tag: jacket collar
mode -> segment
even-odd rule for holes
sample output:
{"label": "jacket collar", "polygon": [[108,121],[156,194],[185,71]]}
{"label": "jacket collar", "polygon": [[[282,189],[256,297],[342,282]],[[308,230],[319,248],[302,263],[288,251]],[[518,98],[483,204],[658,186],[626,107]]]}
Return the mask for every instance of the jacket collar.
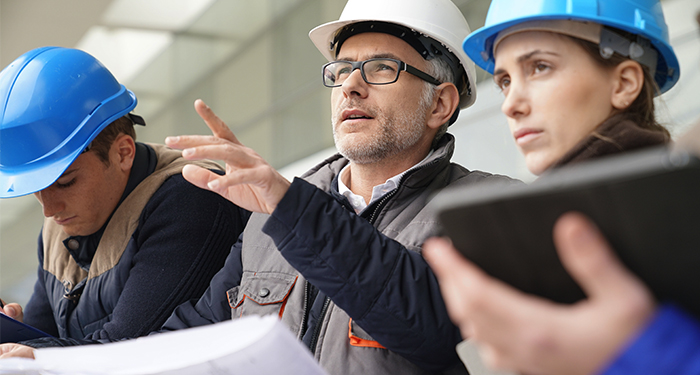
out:
{"label": "jacket collar", "polygon": [[595,131],[577,144],[553,165],[550,168],[550,170],[566,165],[572,164],[604,156],[637,149],[664,144],[670,142],[668,136],[664,133],[643,128],[633,121],[626,119],[624,115],[615,115],[605,121],[595,129]]}

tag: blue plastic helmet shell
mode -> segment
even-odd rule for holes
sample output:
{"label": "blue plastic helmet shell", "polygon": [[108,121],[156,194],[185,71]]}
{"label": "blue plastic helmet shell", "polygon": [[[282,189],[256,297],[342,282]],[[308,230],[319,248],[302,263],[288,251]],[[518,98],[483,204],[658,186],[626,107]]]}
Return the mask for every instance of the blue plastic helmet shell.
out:
{"label": "blue plastic helmet shell", "polygon": [[0,72],[0,198],[11,198],[40,191],[54,183],[102,130],[118,118],[129,113],[138,104],[135,95],[118,82],[109,71],[94,57],[80,50],[57,47],[43,47],[25,53]]}
{"label": "blue plastic helmet shell", "polygon": [[492,0],[484,26],[471,34],[464,40],[463,48],[469,57],[479,66],[490,73],[494,71],[493,43],[500,32],[514,25],[528,21],[562,19],[594,22],[643,36],[649,40],[659,53],[656,71],[654,75],[661,93],[667,91],[678,81],[680,74],[679,63],[669,41],[668,29],[659,0]]}

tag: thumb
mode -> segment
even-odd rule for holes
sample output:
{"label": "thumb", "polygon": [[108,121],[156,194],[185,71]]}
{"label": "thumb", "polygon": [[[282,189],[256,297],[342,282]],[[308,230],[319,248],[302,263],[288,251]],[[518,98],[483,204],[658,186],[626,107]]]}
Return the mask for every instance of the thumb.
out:
{"label": "thumb", "polygon": [[4,310],[5,314],[11,317],[13,317],[17,315],[17,313],[13,307],[8,305],[7,304],[4,308]]}
{"label": "thumb", "polygon": [[222,176],[199,166],[192,164],[188,164],[183,167],[182,172],[183,177],[189,182],[198,187],[202,189],[209,190],[213,190],[209,187],[209,183],[214,180]]}
{"label": "thumb", "polygon": [[559,218],[554,227],[554,241],[561,260],[564,266],[590,299],[617,299],[622,296],[629,294],[630,289],[644,288],[643,284],[619,260],[608,242],[599,230],[590,220],[580,213],[570,212]]}
{"label": "thumb", "polygon": [[23,310],[21,306],[17,303],[10,303],[6,305],[5,305],[4,309],[3,309],[6,315],[13,318],[14,319],[19,321],[23,321]]}
{"label": "thumb", "polygon": [[452,272],[459,272],[460,269],[464,267],[469,267],[470,265],[462,255],[454,248],[449,240],[445,238],[434,237],[426,240],[423,246],[422,254],[438,277],[446,276]]}

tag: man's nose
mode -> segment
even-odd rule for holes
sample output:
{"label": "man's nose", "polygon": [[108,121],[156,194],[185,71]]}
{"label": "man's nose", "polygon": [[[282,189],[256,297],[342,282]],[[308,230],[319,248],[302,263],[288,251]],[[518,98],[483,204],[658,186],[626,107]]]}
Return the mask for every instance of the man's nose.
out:
{"label": "man's nose", "polygon": [[58,198],[58,193],[57,195],[52,186],[33,194],[41,204],[43,208],[43,213],[45,217],[52,217],[59,213],[63,211],[64,205],[62,201]]}
{"label": "man's nose", "polygon": [[341,86],[341,88],[346,96],[349,97],[355,95],[361,97],[365,97],[367,94],[367,84],[362,76],[360,68],[358,67],[353,70],[348,76]]}

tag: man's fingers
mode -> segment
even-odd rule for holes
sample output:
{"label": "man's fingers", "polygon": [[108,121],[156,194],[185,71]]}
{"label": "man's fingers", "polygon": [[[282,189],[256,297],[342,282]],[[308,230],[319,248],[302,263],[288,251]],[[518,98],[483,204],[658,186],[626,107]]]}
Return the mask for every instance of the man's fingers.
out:
{"label": "man's fingers", "polygon": [[620,296],[628,295],[631,288],[634,290],[644,288],[640,281],[622,264],[603,235],[593,223],[581,214],[572,212],[564,215],[558,220],[554,227],[554,241],[563,265],[582,288],[589,299],[602,298],[607,297],[616,299]]}
{"label": "man's fingers", "polygon": [[229,166],[235,168],[249,168],[255,165],[262,160],[260,157],[251,150],[243,146],[226,143],[228,144],[205,145],[183,149],[183,157],[188,160],[201,160],[205,159],[216,160],[222,160]]}
{"label": "man's fingers", "polygon": [[218,193],[224,197],[226,192],[229,187],[242,184],[251,184],[255,185],[257,182],[257,171],[248,169],[235,170],[224,175],[220,175],[198,166],[192,164],[188,164],[183,168],[182,173],[183,177],[188,181],[198,187]]}
{"label": "man's fingers", "polygon": [[19,344],[9,343],[4,344],[0,344],[0,359],[3,359],[17,357],[34,359],[34,349],[31,347]]}
{"label": "man's fingers", "polygon": [[211,130],[214,136],[225,139],[237,144],[240,144],[233,132],[228,127],[213,111],[210,107],[205,104],[201,99],[197,99],[194,104],[195,110]]}
{"label": "man's fingers", "polygon": [[187,164],[189,165],[184,166],[182,172],[183,177],[189,182],[198,187],[207,190],[211,190],[209,187],[209,182],[216,179],[221,176],[213,172],[201,167],[191,164]]}
{"label": "man's fingers", "polygon": [[165,138],[165,143],[168,147],[176,149],[184,149],[197,147],[211,145],[223,145],[230,144],[229,140],[222,139],[214,136],[208,135],[183,135],[181,136],[169,136]]}
{"label": "man's fingers", "polygon": [[214,136],[195,135],[183,136],[170,136],[165,139],[165,144],[172,148],[179,149],[183,149],[209,145],[223,145],[233,143],[237,145],[242,145],[234,134],[228,127],[200,98],[195,101],[195,109],[200,116],[211,130]]}

